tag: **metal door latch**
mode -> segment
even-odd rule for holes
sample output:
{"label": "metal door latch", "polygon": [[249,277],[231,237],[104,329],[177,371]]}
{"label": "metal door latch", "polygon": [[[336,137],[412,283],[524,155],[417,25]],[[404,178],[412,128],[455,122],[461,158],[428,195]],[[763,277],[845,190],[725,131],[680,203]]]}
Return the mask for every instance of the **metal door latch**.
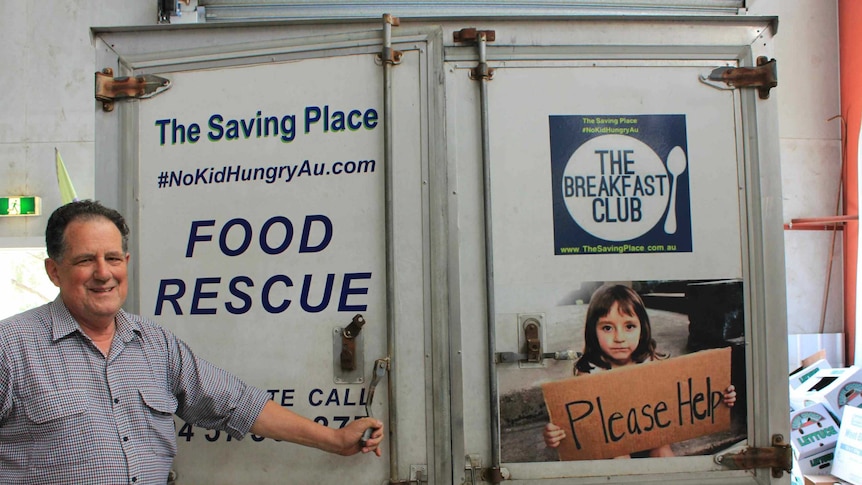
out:
{"label": "metal door latch", "polygon": [[792,466],[792,453],[790,445],[784,441],[783,436],[778,434],[772,436],[772,447],[757,448],[749,447],[737,453],[730,453],[716,456],[714,460],[718,464],[730,469],[739,470],[747,470],[759,468],[771,468],[773,477],[780,478],[784,472],[790,473]]}
{"label": "metal door latch", "polygon": [[[706,84],[725,89],[730,89],[748,87],[753,87],[758,89],[760,99],[768,99],[771,88],[777,87],[777,67],[775,59],[769,59],[763,55],[756,59],[756,67],[733,67],[727,66],[716,68],[707,76],[700,75],[700,80]],[[725,88],[717,84],[721,82],[725,83]]]}
{"label": "metal door latch", "polygon": [[364,356],[361,331],[366,322],[362,314],[356,314],[345,328],[337,327],[333,329],[333,351],[334,381],[339,384],[364,382],[363,370],[364,364]]}
{"label": "metal door latch", "polygon": [[578,356],[576,352],[568,350],[553,352],[544,352],[542,341],[542,314],[519,314],[519,327],[522,333],[521,352],[495,352],[495,363],[518,363],[522,367],[542,367],[545,359],[562,360],[575,360]]}
{"label": "metal door latch", "polygon": [[[366,414],[369,417],[373,417],[372,408],[372,404],[376,388],[382,378],[386,373],[388,369],[388,359],[382,358],[375,361],[373,376],[368,389],[368,395],[365,406]],[[361,445],[364,447],[366,442],[370,438],[374,428],[367,428],[364,432],[360,440]]]}
{"label": "metal door latch", "polygon": [[410,474],[408,479],[392,479],[386,484],[391,485],[418,485],[427,484],[429,479],[428,476],[427,465],[410,465]]}
{"label": "metal door latch", "polygon": [[[502,364],[526,362],[530,362],[528,354],[512,352],[497,352],[495,355],[495,363]],[[571,350],[565,350],[563,351],[542,353],[538,362],[540,362],[546,359],[559,360],[576,360],[578,357],[578,353]]]}
{"label": "metal door latch", "polygon": [[364,317],[360,314],[356,314],[353,318],[350,324],[342,331],[342,348],[340,356],[342,370],[348,371],[352,371],[356,369],[356,337],[360,332],[365,323]]}
{"label": "metal door latch", "polygon": [[510,479],[511,475],[510,471],[506,468],[487,468],[483,467],[481,457],[475,454],[467,454],[467,462],[465,466],[466,478],[464,485],[478,485],[485,482],[497,484]]}

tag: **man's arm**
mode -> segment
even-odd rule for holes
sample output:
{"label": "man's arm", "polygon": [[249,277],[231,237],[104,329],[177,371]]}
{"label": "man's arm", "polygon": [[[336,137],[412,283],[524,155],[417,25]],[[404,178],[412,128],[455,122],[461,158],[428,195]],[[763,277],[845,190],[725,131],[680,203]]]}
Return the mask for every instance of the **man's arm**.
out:
{"label": "man's arm", "polygon": [[[365,418],[351,422],[346,427],[339,429],[333,429],[315,422],[293,412],[279,405],[272,401],[268,401],[250,429],[256,435],[316,448],[332,453],[347,456],[360,452],[367,453],[373,451],[377,456],[381,456],[379,445],[383,437],[383,423],[373,418]],[[360,439],[367,428],[376,428],[364,448],[360,444]]]}
{"label": "man's arm", "polygon": [[[165,360],[168,366],[169,388],[177,396],[179,405],[177,415],[185,421],[209,429],[225,430],[237,439],[248,431],[260,436],[299,444],[346,456],[361,452],[373,452],[380,457],[382,451],[378,448],[383,436],[383,423],[375,419],[364,418],[352,422],[344,428],[332,429],[317,423],[293,412],[271,400],[267,393],[244,383],[235,376],[196,356],[190,348],[166,329],[157,327],[164,335],[161,345],[167,345],[168,354]],[[367,428],[376,428],[364,447],[360,446],[360,439]],[[159,352],[158,345],[152,352]]]}

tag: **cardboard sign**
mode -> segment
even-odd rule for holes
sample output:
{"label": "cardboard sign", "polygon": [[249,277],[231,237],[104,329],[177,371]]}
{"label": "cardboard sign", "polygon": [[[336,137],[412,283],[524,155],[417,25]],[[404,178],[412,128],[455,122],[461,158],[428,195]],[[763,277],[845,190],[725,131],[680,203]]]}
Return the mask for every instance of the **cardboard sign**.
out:
{"label": "cardboard sign", "polygon": [[623,367],[607,372],[575,377],[541,385],[552,423],[566,431],[566,438],[560,443],[559,454],[561,460],[583,460],[612,458],[730,429],[730,410],[723,402],[723,394],[730,384],[731,349],[726,348],[702,351],[671,359]]}

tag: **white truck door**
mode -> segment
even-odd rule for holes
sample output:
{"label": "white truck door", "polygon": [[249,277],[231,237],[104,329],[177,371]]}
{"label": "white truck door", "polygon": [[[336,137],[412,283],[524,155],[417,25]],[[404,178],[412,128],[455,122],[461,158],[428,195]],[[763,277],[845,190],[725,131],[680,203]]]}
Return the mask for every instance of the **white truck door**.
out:
{"label": "white truck door", "polygon": [[[102,31],[97,34],[98,65],[112,68],[115,88],[131,79],[165,79],[158,94],[139,100],[108,102],[98,117],[99,198],[127,212],[132,228],[133,293],[129,308],[157,321],[186,341],[199,355],[270,393],[274,401],[329,427],[340,427],[369,413],[388,424],[383,459],[365,455],[344,458],[251,435],[242,441],[177,420],[176,483],[380,483],[399,473],[427,476],[426,412],[429,407],[426,329],[430,328],[428,249],[428,137],[427,34],[413,33],[408,44],[394,43],[392,75],[383,76],[384,30],[377,26],[293,29],[267,27],[197,30]],[[372,403],[370,387],[375,370],[380,370]],[[385,109],[386,96],[400,101]]]}
{"label": "white truck door", "polygon": [[[782,483],[782,465],[747,466],[739,451],[766,447],[788,457],[785,302],[775,97],[765,98],[743,78],[723,79],[730,69],[754,67],[761,56],[768,75],[774,19],[753,17],[551,16],[470,15],[466,21],[444,13],[437,19],[402,20],[387,50],[387,24],[328,21],[95,30],[97,65],[111,69],[113,92],[97,110],[97,196],[128,214],[132,227],[133,292],[128,307],[167,326],[206,358],[269,391],[277,402],[330,427],[365,415],[369,383],[380,358],[389,369],[379,380],[370,411],[389,426],[383,459],[337,457],[252,436],[240,442],[178,421],[177,483],[476,483],[508,480],[529,483]],[[588,328],[587,314],[597,288],[623,288],[636,294],[623,304],[622,321]],[[615,325],[653,337],[632,349],[599,341],[598,329]],[[149,83],[159,94],[128,101],[124,75]],[[542,431],[551,420],[566,433],[558,448],[546,448]],[[366,321],[352,347],[342,336],[357,314]],[[578,353],[591,353],[593,361],[575,378]],[[729,384],[736,388],[735,406],[729,410],[722,400]],[[675,457],[610,460],[659,452]]]}
{"label": "white truck door", "polygon": [[[458,181],[456,219],[460,246],[451,253],[458,262],[463,379],[464,439],[468,474],[529,483],[640,483],[652,479],[667,483],[772,483],[772,469],[740,470],[727,468],[740,448],[773,447],[773,435],[786,456],[787,410],[783,277],[782,245],[774,123],[774,99],[760,99],[757,89],[738,89],[713,79],[734,66],[755,66],[757,57],[769,54],[770,22],[732,23],[700,21],[580,19],[575,21],[528,24],[475,22],[458,31],[447,54],[447,114],[452,134],[451,165]],[[550,421],[566,434],[557,448],[546,447],[543,431]],[[736,403],[731,409],[722,402],[730,383],[736,387]],[[674,458],[610,459],[659,455]],[[491,349],[491,359],[478,349]]]}

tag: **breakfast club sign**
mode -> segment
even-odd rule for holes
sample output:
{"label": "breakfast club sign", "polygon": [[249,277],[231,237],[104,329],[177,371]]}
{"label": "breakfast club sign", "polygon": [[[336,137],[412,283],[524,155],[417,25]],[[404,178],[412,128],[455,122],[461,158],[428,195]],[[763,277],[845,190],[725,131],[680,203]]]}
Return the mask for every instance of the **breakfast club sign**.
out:
{"label": "breakfast club sign", "polygon": [[692,252],[688,149],[686,141],[685,115],[566,115],[549,117],[551,156],[555,254],[649,253],[662,252]]}

